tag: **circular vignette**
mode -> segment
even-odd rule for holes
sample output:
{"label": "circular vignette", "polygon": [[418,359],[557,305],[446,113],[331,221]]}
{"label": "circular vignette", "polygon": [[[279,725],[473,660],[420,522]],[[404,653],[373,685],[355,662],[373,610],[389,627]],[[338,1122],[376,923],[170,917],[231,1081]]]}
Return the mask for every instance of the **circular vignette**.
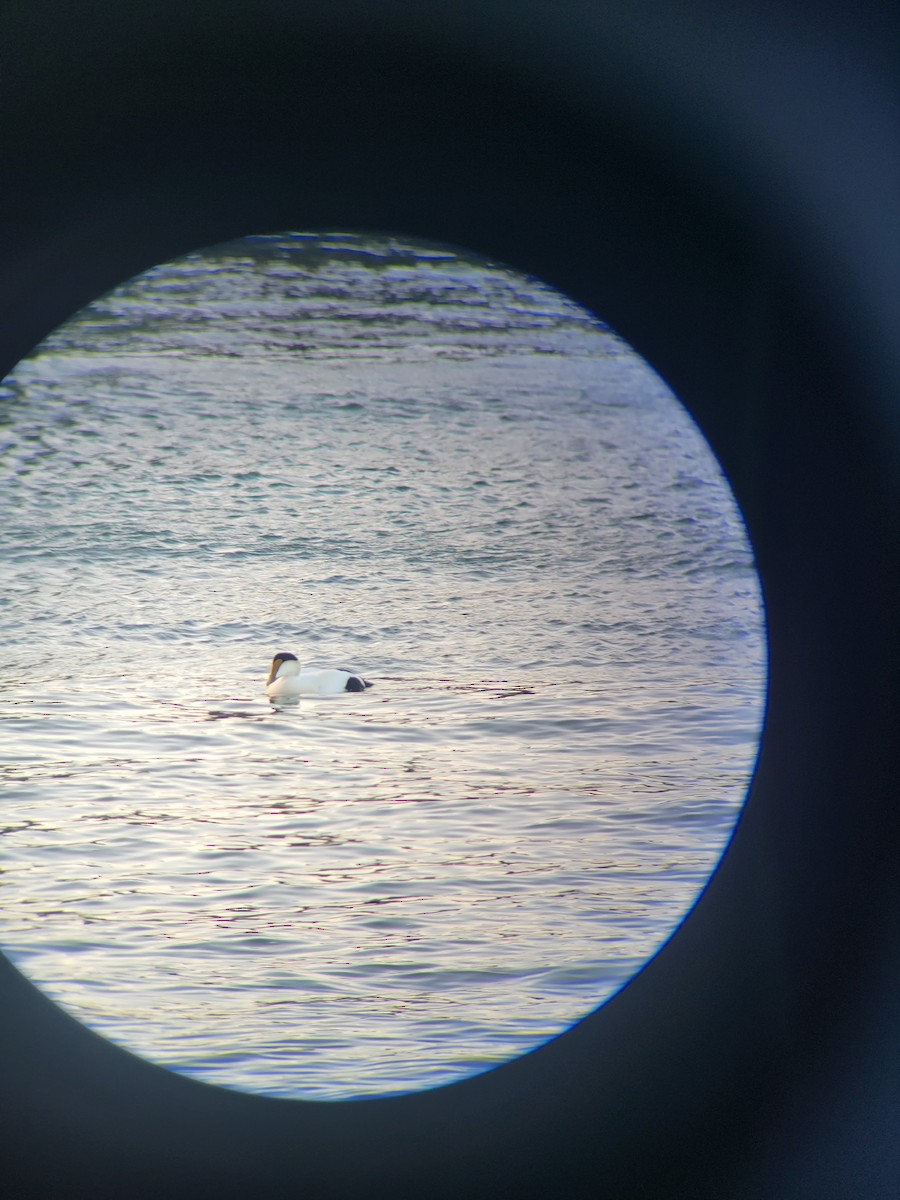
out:
{"label": "circular vignette", "polygon": [[[264,61],[263,34],[233,23],[205,47],[194,26],[153,24],[157,40],[141,44],[113,22],[103,36],[122,50],[115,71],[100,69],[91,101],[72,82],[98,55],[98,41],[66,31],[54,42],[65,105],[19,90],[22,137],[7,162],[27,183],[6,262],[5,370],[87,299],[160,260],[255,229],[321,225],[402,229],[475,248],[537,275],[609,319],[682,396],[719,456],[745,514],[765,591],[770,639],[770,704],[760,764],[743,825],[717,878],[674,940],[614,1003],[548,1048],[470,1083],[415,1098],[330,1107],[256,1101],[173,1081],[95,1042],[10,974],[3,1002],[20,1035],[4,1077],[15,1134],[26,1149],[14,1165],[23,1195],[65,1178],[70,1194],[92,1178],[95,1194],[241,1195],[248,1187],[284,1193],[300,1182],[338,1196],[366,1185],[370,1194],[429,1195],[545,1195],[549,1186],[625,1194],[721,1195],[723,1172],[735,1183],[752,1139],[777,1140],[792,1103],[816,1126],[809,1072],[870,997],[893,818],[886,813],[897,771],[885,748],[896,744],[896,505],[875,442],[876,384],[830,335],[791,230],[779,225],[757,199],[735,200],[743,170],[734,123],[705,156],[706,120],[668,75],[650,108],[681,152],[687,148],[667,99],[697,141],[679,164],[642,123],[624,125],[646,74],[625,80],[617,58],[624,36],[608,25],[587,89],[576,90],[560,65],[578,61],[579,15],[553,39],[558,87],[549,106],[522,51],[513,66],[477,18],[454,26],[462,53],[433,72],[443,32],[386,18],[379,54],[332,74],[335,20],[314,9],[312,25],[262,24],[271,53]],[[719,96],[734,101],[732,83],[705,67],[706,41],[694,27],[672,47]],[[789,164],[831,207],[828,163],[814,156]],[[648,72],[656,58],[641,40],[636,6],[624,39]],[[38,34],[22,57],[36,79],[44,47]],[[235,123],[234,70],[240,62],[246,105]],[[755,69],[761,97],[770,71],[789,72],[779,59]],[[55,157],[87,124],[91,145]],[[37,1120],[54,1152],[34,1151]],[[305,139],[295,113],[313,117],[314,136]],[[148,83],[162,63],[168,88]],[[853,323],[840,294],[829,301]],[[310,68],[298,75],[289,48]]]}

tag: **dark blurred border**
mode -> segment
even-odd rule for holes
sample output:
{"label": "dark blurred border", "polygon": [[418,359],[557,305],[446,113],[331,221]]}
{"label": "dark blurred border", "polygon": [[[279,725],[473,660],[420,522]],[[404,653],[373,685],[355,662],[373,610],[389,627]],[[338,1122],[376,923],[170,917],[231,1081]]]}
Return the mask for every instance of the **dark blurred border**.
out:
{"label": "dark blurred border", "polygon": [[804,5],[797,0],[576,2],[358,0],[12,1],[0,7],[0,366],[3,372],[81,305],[153,263],[242,234],[296,228],[387,230],[456,243],[538,275],[596,311],[644,354],[687,404],[717,452],[746,516],[764,587],[772,662],[761,757],[745,814],[719,872],[675,937],[616,999],[551,1045],[479,1078],[415,1097],[336,1104],[271,1101],[198,1085],[133,1059],[81,1028],[0,963],[0,1163],[10,1197],[459,1197],[895,1198],[900,1190],[900,954],[897,853],[900,542],[900,130],[898,10],[892,4]]}

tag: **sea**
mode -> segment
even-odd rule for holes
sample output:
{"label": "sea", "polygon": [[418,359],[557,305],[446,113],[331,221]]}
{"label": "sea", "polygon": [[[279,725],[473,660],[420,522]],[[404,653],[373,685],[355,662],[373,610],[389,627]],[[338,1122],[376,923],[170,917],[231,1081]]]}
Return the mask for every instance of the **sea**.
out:
{"label": "sea", "polygon": [[[34,349],[0,385],[0,624],[5,652],[0,677],[0,948],[39,989],[93,1031],[147,1060],[211,1084],[274,1096],[329,1100],[417,1091],[475,1075],[555,1037],[623,988],[683,922],[729,845],[754,767],[764,710],[767,641],[760,585],[739,508],[704,437],[662,378],[602,320],[540,281],[466,251],[387,234],[292,232],[242,238],[156,267],[88,305]],[[374,684],[367,692],[271,704],[264,686],[273,654],[286,650],[308,665],[354,670]]]}

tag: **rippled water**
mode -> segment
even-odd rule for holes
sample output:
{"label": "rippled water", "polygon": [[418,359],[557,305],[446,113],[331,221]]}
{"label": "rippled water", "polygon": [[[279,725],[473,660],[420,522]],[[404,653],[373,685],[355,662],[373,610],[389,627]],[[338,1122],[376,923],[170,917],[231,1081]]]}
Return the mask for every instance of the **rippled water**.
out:
{"label": "rippled water", "polygon": [[[24,360],[2,387],[2,624],[8,659],[0,675],[3,799],[0,945],[31,979],[91,1027],[148,1058],[205,1080],[278,1095],[330,1097],[408,1090],[457,1079],[547,1040],[616,991],[676,927],[713,870],[736,821],[755,757],[766,657],[758,585],[738,512],[707,446],[665,386],[622,341],[552,290],[491,263],[383,238],[291,236],[249,239],[158,268],[87,308]],[[277,650],[360,671],[376,685],[366,693],[271,707],[263,686],[270,659]]]}

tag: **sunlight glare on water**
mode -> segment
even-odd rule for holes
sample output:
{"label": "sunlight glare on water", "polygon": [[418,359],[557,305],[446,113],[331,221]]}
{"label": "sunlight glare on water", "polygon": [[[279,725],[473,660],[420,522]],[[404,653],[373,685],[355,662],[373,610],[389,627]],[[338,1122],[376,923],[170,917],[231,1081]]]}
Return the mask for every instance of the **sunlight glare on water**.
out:
{"label": "sunlight glare on water", "polygon": [[[0,679],[3,797],[0,944],[25,974],[85,1024],[142,1056],[203,1080],[273,1095],[335,1098],[413,1090],[455,1080],[521,1053],[560,1032],[618,990],[676,928],[713,871],[736,823],[756,754],[766,677],[760,585],[737,507],[707,444],[659,377],[613,332],[544,284],[460,252],[381,236],[292,234],[244,239],[155,268],[84,309],[21,362],[0,391],[4,668]],[[368,692],[272,706],[263,687],[272,655],[285,649],[311,664],[357,670],[375,684]]]}

